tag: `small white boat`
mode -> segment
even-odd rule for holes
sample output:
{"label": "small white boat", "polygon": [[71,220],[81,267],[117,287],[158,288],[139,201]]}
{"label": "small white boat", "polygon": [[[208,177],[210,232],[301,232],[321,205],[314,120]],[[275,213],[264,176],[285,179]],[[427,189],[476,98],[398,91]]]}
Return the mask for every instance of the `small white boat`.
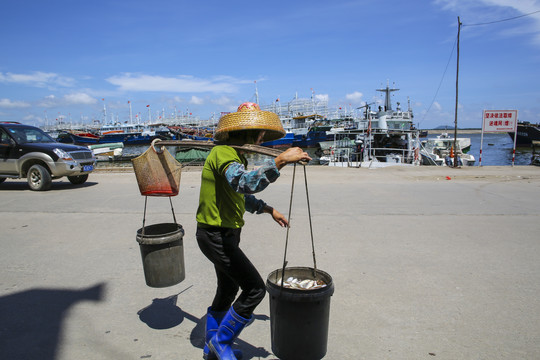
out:
{"label": "small white boat", "polygon": [[115,143],[106,143],[102,144],[88,145],[88,147],[94,154],[98,160],[109,159],[109,158],[118,157],[122,156],[124,144],[121,142],[117,142]]}
{"label": "small white boat", "polygon": [[[458,166],[473,166],[475,162],[474,156],[463,152],[461,146],[462,142],[458,141],[454,142],[453,138],[449,138],[439,136],[439,137],[422,141],[422,146],[420,152],[422,156],[423,165],[454,166],[454,159],[457,158]],[[454,150],[454,143],[456,147]],[[470,138],[469,143],[470,145]]]}
{"label": "small white boat", "polygon": [[[468,153],[470,149],[471,145],[471,140],[470,138],[466,138],[458,137],[457,140],[458,143],[460,148],[463,153]],[[447,139],[452,141],[453,143],[453,138],[449,134],[445,132],[446,133],[442,133],[435,138],[438,139]]]}

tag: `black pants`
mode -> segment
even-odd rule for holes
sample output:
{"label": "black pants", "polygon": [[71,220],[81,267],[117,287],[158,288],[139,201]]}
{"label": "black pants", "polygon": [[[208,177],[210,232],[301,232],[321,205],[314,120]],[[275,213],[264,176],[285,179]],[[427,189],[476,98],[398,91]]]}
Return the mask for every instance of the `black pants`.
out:
{"label": "black pants", "polygon": [[[245,318],[250,318],[258,304],[263,300],[266,291],[264,282],[254,266],[239,247],[241,229],[235,229],[216,227],[206,228],[198,227],[196,235],[199,247],[204,254],[214,265],[217,277],[217,290],[212,305],[212,311],[227,311],[232,306],[237,314]],[[234,301],[240,287],[242,291],[240,296]]]}

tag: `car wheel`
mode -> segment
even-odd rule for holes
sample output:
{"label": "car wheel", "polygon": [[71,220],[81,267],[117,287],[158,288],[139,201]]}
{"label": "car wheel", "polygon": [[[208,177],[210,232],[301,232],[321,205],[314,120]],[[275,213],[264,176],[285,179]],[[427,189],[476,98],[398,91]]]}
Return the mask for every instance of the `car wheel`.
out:
{"label": "car wheel", "polygon": [[81,184],[85,183],[88,178],[88,174],[84,174],[86,175],[70,176],[67,177],[69,181],[73,184]]}
{"label": "car wheel", "polygon": [[47,169],[41,165],[36,164],[31,167],[28,172],[27,178],[28,184],[31,190],[38,191],[45,191],[50,189],[52,182],[51,176]]}

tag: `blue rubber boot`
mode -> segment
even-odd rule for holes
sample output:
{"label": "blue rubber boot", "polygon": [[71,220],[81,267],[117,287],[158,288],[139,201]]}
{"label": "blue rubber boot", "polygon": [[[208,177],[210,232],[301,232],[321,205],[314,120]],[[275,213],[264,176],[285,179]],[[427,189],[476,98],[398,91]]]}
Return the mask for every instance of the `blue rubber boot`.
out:
{"label": "blue rubber boot", "polygon": [[232,307],[231,307],[222,320],[220,325],[216,333],[208,342],[208,346],[212,353],[216,355],[218,360],[235,360],[237,359],[231,347],[232,343],[238,336],[245,326],[249,323],[251,319],[246,319],[237,314]]}
{"label": "blue rubber boot", "polygon": [[[208,349],[208,343],[212,337],[216,334],[220,324],[228,311],[218,312],[211,311],[210,306],[207,311],[206,320],[206,326],[205,345],[203,351],[203,358],[206,360],[213,360],[218,359],[216,355]],[[240,350],[233,350],[234,356],[238,359],[242,359],[243,355]]]}

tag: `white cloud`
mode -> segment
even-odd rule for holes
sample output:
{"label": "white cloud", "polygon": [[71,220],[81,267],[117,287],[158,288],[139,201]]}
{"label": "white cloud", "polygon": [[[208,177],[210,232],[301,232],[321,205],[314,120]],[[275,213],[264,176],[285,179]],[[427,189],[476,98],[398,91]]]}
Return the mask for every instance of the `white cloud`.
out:
{"label": "white cloud", "polygon": [[329,95],[327,94],[317,94],[314,96],[315,100],[320,101],[328,101],[329,97]]}
{"label": "white cloud", "polygon": [[175,77],[170,77],[147,75],[125,73],[121,75],[111,77],[105,80],[110,83],[117,86],[124,91],[148,91],[171,92],[185,92],[196,93],[204,92],[229,93],[237,91],[236,85],[243,82],[232,78],[220,76],[219,78],[207,79],[196,78],[192,76],[182,75]]}
{"label": "white cloud", "polygon": [[72,93],[74,94],[69,94],[64,96],[63,99],[66,103],[71,104],[80,104],[89,105],[97,103],[97,99],[85,93]]}
{"label": "white cloud", "polygon": [[518,1],[512,0],[480,0],[483,4],[504,7],[510,7],[515,9],[523,13],[528,13],[536,11],[540,9],[540,5],[538,1],[532,0],[522,0]]}
{"label": "white cloud", "polygon": [[0,73],[0,82],[7,83],[12,83],[38,87],[56,86],[69,87],[73,86],[75,81],[71,78],[61,76],[55,73],[51,73],[41,72],[36,72],[25,74],[4,73]]}
{"label": "white cloud", "polygon": [[346,95],[346,99],[352,102],[358,103],[358,102],[362,101],[363,94],[360,92],[356,91],[354,92]]}
{"label": "white cloud", "polygon": [[42,119],[34,114],[28,114],[21,119],[24,123],[31,122],[39,123],[42,122]]}
{"label": "white cloud", "polygon": [[[445,10],[458,13],[464,26],[509,19],[519,16],[532,13],[540,10],[540,1],[536,0],[435,0],[434,3],[441,6]],[[482,26],[484,31],[499,32],[500,35],[509,37],[526,34],[533,34],[532,37],[537,44],[540,44],[540,13],[535,13],[516,21],[509,21],[505,23],[509,26],[504,28],[503,32],[494,27]],[[529,22],[524,20],[529,18]]]}
{"label": "white cloud", "polygon": [[377,96],[372,96],[371,101],[373,103],[377,105],[382,104],[383,104],[383,99],[382,101],[381,97]]}
{"label": "white cloud", "polygon": [[442,106],[436,101],[434,101],[432,106],[434,110],[440,111],[442,110]]}
{"label": "white cloud", "polygon": [[224,106],[230,106],[234,104],[234,100],[229,97],[225,96],[221,96],[221,97],[211,100],[212,103],[217,105]]}
{"label": "white cloud", "polygon": [[57,101],[55,96],[51,94],[51,95],[46,96],[36,104],[39,107],[46,107],[44,108],[52,107],[56,105]]}
{"label": "white cloud", "polygon": [[1,99],[0,100],[0,108],[24,108],[32,106],[29,103],[21,101],[13,101],[9,99],[5,98]]}
{"label": "white cloud", "polygon": [[196,96],[192,96],[190,100],[190,103],[196,105],[202,105],[204,103],[204,99],[201,98]]}
{"label": "white cloud", "polygon": [[39,107],[49,108],[62,106],[77,105],[95,105],[98,101],[96,98],[86,93],[80,92],[65,95],[61,97],[57,97],[56,95],[52,94],[46,96],[37,102],[36,106]]}

